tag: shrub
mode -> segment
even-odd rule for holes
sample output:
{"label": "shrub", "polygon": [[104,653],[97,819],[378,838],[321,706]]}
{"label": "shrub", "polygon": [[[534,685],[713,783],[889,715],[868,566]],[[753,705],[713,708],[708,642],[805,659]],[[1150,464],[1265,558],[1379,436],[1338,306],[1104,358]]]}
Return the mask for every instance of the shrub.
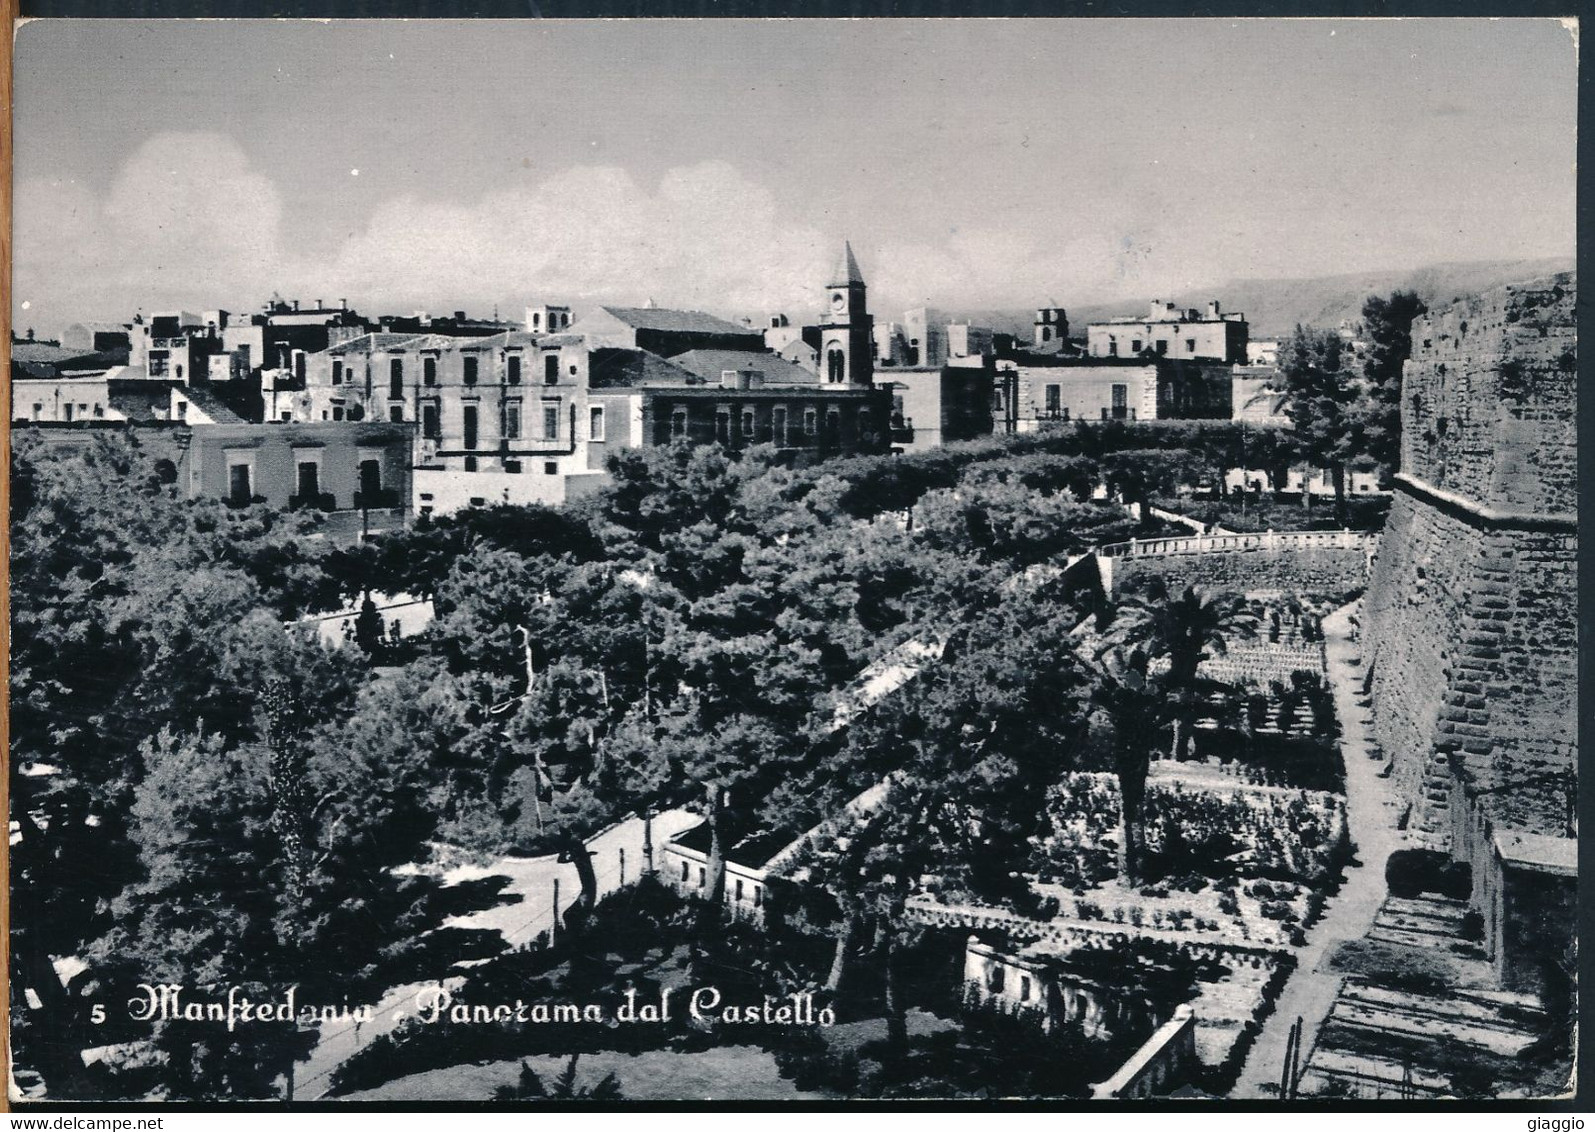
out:
{"label": "shrub", "polygon": [[1471,870],[1467,864],[1453,861],[1445,854],[1434,850],[1405,849],[1393,852],[1386,864],[1386,882],[1391,895],[1410,899],[1424,893],[1438,894],[1452,899],[1465,900],[1472,894]]}

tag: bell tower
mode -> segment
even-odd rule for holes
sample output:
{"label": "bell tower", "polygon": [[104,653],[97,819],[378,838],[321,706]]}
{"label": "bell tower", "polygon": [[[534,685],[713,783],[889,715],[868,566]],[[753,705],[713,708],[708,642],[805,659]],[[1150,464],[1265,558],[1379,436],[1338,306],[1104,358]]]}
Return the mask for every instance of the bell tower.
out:
{"label": "bell tower", "polygon": [[820,321],[821,343],[819,362],[822,385],[872,386],[873,367],[872,318],[867,312],[866,287],[849,243],[845,243],[826,289],[826,305]]}

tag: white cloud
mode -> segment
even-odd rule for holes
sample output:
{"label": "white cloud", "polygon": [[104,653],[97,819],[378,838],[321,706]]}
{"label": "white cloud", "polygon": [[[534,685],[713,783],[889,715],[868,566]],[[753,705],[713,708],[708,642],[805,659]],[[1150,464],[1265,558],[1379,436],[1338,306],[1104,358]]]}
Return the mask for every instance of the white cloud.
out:
{"label": "white cloud", "polygon": [[[513,312],[521,302],[658,302],[739,315],[783,310],[802,320],[816,312],[836,250],[833,237],[780,211],[771,192],[726,162],[712,161],[669,169],[655,186],[641,184],[622,168],[575,166],[462,203],[399,196],[379,204],[361,229],[330,248],[297,247],[282,193],[231,138],[214,133],[166,133],[147,140],[121,167],[102,198],[74,184],[35,180],[17,185],[17,301],[30,300],[37,321],[58,326],[81,317],[127,317],[136,309],[220,307],[248,311],[272,294],[346,296],[367,313],[465,307],[477,313],[502,302]],[[895,244],[857,239],[874,308],[884,316],[907,305],[1030,305],[1049,297],[1078,302],[1083,290],[1128,292],[1150,283],[1148,239],[1081,235],[1049,242],[994,226],[954,231],[944,241]]]}

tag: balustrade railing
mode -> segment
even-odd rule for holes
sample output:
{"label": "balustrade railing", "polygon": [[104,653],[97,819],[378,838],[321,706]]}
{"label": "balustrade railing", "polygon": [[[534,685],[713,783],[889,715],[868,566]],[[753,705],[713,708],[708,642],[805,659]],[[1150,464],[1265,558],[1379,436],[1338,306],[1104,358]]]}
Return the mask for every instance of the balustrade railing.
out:
{"label": "balustrade railing", "polygon": [[1186,554],[1203,554],[1255,550],[1322,549],[1352,549],[1371,550],[1377,542],[1378,534],[1371,532],[1342,530],[1336,531],[1263,532],[1138,539],[1099,546],[1095,552],[1101,557],[1156,556]]}

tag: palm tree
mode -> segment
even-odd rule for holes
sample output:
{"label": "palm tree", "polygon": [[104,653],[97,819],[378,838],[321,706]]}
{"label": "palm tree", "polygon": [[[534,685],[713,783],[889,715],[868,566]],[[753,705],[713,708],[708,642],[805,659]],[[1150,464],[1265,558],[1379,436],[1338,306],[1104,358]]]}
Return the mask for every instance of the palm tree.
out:
{"label": "palm tree", "polygon": [[580,1054],[573,1054],[566,1066],[550,1085],[546,1085],[540,1076],[526,1061],[522,1060],[519,1078],[514,1086],[499,1086],[495,1091],[495,1099],[503,1101],[536,1099],[557,1100],[589,1100],[606,1101],[623,1099],[618,1080],[613,1073],[608,1074],[595,1084],[576,1086],[576,1071]]}
{"label": "palm tree", "polygon": [[[1144,837],[1141,811],[1154,743],[1151,738],[1160,720],[1169,720],[1172,732],[1171,756],[1184,756],[1192,716],[1199,697],[1210,690],[1226,690],[1224,685],[1197,679],[1202,660],[1226,653],[1229,639],[1256,636],[1256,617],[1242,598],[1231,593],[1205,597],[1190,585],[1175,599],[1156,581],[1145,595],[1124,596],[1114,609],[1098,659],[1097,702],[1107,710],[1115,731],[1115,761],[1124,816],[1124,872],[1133,878],[1140,870]],[[1167,659],[1167,669],[1154,676],[1150,666],[1154,659]]]}

